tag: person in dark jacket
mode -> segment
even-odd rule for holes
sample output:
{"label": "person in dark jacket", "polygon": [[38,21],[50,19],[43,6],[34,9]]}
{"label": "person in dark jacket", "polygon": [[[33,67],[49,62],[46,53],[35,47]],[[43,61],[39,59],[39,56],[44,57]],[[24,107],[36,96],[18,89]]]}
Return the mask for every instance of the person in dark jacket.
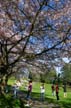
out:
{"label": "person in dark jacket", "polygon": [[32,81],[29,81],[28,90],[27,95],[27,99],[30,99],[31,98],[32,86]]}
{"label": "person in dark jacket", "polygon": [[32,91],[32,81],[29,81],[27,94],[26,100],[27,98],[27,103],[24,105],[27,107],[29,107],[32,103],[31,95]]}
{"label": "person in dark jacket", "polygon": [[56,93],[56,97],[58,101],[59,99],[59,87],[57,83],[56,85],[56,89],[55,87]]}

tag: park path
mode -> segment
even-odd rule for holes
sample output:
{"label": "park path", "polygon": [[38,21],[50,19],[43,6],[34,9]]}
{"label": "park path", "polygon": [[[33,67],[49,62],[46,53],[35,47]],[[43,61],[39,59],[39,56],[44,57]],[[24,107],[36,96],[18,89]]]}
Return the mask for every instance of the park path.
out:
{"label": "park path", "polygon": [[[60,108],[58,104],[50,103],[49,103],[46,101],[42,102],[42,101],[36,99],[32,99],[30,102],[30,106],[29,104],[30,108]],[[19,95],[18,95],[20,99],[25,100],[26,103],[27,103],[27,99],[26,101],[25,98],[25,93],[23,92],[19,92]]]}
{"label": "park path", "polygon": [[35,103],[30,107],[33,108],[55,108],[57,107],[53,104],[52,103],[48,104],[47,102],[43,102],[35,101]]}
{"label": "park path", "polygon": [[32,103],[30,106],[30,108],[60,108],[60,106],[56,104],[45,102],[47,101],[43,102],[41,102],[36,100],[33,102]]}

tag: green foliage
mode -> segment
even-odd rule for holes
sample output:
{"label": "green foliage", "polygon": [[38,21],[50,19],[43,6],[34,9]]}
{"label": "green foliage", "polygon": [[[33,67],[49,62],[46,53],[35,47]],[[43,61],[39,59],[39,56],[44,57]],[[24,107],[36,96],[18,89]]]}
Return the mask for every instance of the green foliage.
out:
{"label": "green foliage", "polygon": [[71,64],[67,64],[67,62],[62,69],[62,76],[65,81],[70,82],[71,82]]}
{"label": "green foliage", "polygon": [[40,81],[45,81],[47,83],[52,83],[56,76],[56,74],[55,70],[51,70],[50,72],[45,72],[47,73],[40,74]]}
{"label": "green foliage", "polygon": [[[53,103],[53,104],[57,103],[60,107],[58,108],[71,108],[71,88],[67,87],[67,98],[64,98],[63,94],[64,96],[63,91],[62,85],[60,88],[59,86],[59,95],[60,99],[58,103],[56,100],[56,96],[52,96],[51,84],[46,84],[45,82],[45,98],[48,103]],[[33,86],[33,97],[36,98],[37,98],[37,101],[40,97],[40,87],[41,83],[38,82],[38,83],[35,82]],[[54,108],[56,108],[55,106]],[[37,86],[36,87],[36,85],[37,85]]]}
{"label": "green foliage", "polygon": [[9,108],[20,108],[20,103],[19,99],[14,99],[11,94],[8,94],[0,96],[0,108],[6,108],[4,107]]}
{"label": "green foliage", "polygon": [[38,73],[29,72],[29,79],[32,79],[34,81],[39,81],[43,82],[43,81],[47,83],[50,83],[56,78],[57,74],[56,76],[56,71],[54,70],[50,70],[49,72],[47,71],[43,73],[40,73],[36,74]]}
{"label": "green foliage", "polygon": [[8,86],[9,84],[12,85],[15,83],[16,78],[13,76],[14,77],[10,77],[8,81]]}

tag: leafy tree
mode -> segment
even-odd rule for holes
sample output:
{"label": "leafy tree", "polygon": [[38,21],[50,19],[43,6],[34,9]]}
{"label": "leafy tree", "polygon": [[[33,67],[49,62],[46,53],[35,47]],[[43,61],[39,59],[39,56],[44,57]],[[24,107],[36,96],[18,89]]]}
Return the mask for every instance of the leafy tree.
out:
{"label": "leafy tree", "polygon": [[[48,78],[46,78],[49,83],[54,83],[54,81],[57,75],[56,71],[53,69],[52,69],[48,72],[47,77]],[[46,76],[46,75],[45,74],[45,76]]]}
{"label": "leafy tree", "polygon": [[71,82],[71,64],[65,63],[65,64],[62,69],[62,73],[63,81]]}

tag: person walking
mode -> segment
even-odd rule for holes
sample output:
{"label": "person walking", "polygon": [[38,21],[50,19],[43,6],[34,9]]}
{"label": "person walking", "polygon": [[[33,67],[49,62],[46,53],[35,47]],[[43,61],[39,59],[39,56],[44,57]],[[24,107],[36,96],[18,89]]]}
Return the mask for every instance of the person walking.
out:
{"label": "person walking", "polygon": [[56,86],[56,99],[59,100],[59,87],[57,83]]}
{"label": "person walking", "polygon": [[45,98],[44,94],[45,96],[45,90],[44,83],[42,83],[40,87],[41,96],[40,97],[41,101],[44,101],[44,96]]}
{"label": "person walking", "polygon": [[32,81],[29,81],[27,94],[26,100],[27,98],[27,104],[26,102],[25,107],[29,107],[32,103],[31,97],[32,89]]}
{"label": "person walking", "polygon": [[51,87],[52,89],[52,96],[55,96],[55,85],[53,83]]}
{"label": "person walking", "polygon": [[18,97],[17,96],[18,91],[18,87],[16,83],[14,83],[13,88],[14,98]]}
{"label": "person walking", "polygon": [[29,81],[28,90],[27,95],[27,99],[30,99],[31,98],[32,86],[32,81]]}
{"label": "person walking", "polygon": [[63,84],[63,88],[64,94],[64,98],[67,97],[67,89],[66,84],[67,83]]}

